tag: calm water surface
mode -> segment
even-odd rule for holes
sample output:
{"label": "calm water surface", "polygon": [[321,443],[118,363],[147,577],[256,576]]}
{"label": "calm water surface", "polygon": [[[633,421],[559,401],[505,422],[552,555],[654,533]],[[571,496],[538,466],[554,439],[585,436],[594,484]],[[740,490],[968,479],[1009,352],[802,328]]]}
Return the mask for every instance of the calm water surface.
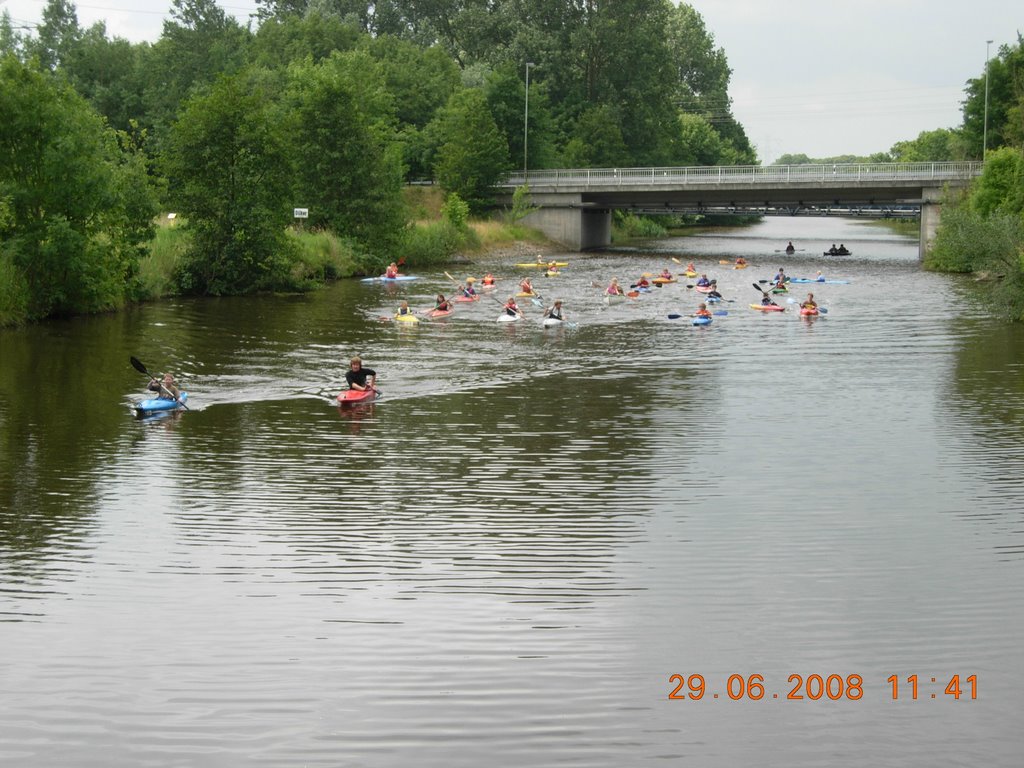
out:
{"label": "calm water surface", "polygon": [[[581,256],[559,278],[534,278],[546,299],[563,297],[576,327],[542,331],[539,310],[527,302],[528,324],[497,324],[494,300],[461,306],[450,320],[407,328],[383,321],[403,297],[420,309],[451,287],[442,273],[394,287],[347,281],[315,295],[170,302],[116,315],[0,332],[0,764],[23,766],[719,766],[1020,766],[1024,619],[1024,330],[988,318],[969,283],[918,270],[916,242],[855,221],[772,219],[754,227]],[[680,281],[622,306],[605,307],[592,283],[679,267],[670,259],[694,260],[731,298],[708,329],[666,315],[692,312],[700,299]],[[812,320],[749,310],[760,295],[751,284],[782,266],[792,276],[826,275],[849,283],[810,286],[829,314]],[[147,382],[127,362],[134,354],[153,371],[174,370],[190,393],[189,412],[141,422],[130,415]],[[341,412],[331,404],[350,354],[378,371],[383,397],[374,405]],[[669,700],[673,674],[704,677],[704,698]],[[487,262],[502,283],[502,300],[522,273],[510,263]],[[853,256],[817,257],[831,242],[845,242]],[[718,263],[739,255],[754,263],[742,272]],[[955,674],[964,692],[958,700],[944,691]],[[822,695],[812,674],[831,681],[833,697]],[[804,249],[791,257],[776,251],[789,240]]]}

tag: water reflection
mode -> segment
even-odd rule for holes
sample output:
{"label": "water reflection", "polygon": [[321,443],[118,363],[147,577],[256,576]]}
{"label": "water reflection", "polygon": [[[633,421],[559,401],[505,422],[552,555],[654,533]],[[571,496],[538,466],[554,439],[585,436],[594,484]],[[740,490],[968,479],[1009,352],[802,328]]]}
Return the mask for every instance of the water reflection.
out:
{"label": "water reflection", "polygon": [[[1012,681],[1023,672],[1015,639],[1021,631],[1020,460],[1022,333],[963,310],[957,282],[916,269],[916,244],[854,224],[818,221],[800,238],[782,219],[747,230],[572,257],[562,275],[541,285],[546,301],[561,297],[578,328],[543,329],[535,306],[521,324],[497,324],[494,300],[461,307],[448,321],[409,327],[380,320],[403,298],[423,310],[448,281],[442,274],[388,287],[349,281],[314,295],[166,303],[116,315],[0,334],[0,635],[14,697],[0,697],[0,752],[42,765],[235,764],[626,765],[655,760],[726,766],[778,753],[788,765],[846,764],[815,745],[853,743],[862,762],[943,762],[953,750],[978,747],[992,764],[1011,764],[1019,752]],[[668,675],[697,672],[720,684],[730,673],[761,674],[784,695],[787,674],[864,674],[867,695],[858,702],[667,702]],[[674,258],[695,261],[719,279],[728,313],[703,330],[668,315],[691,313],[700,299],[682,282],[610,308],[599,297],[608,279],[659,271]],[[749,309],[756,283],[782,266],[792,275],[825,274],[851,281],[812,288],[829,315],[807,321],[791,310],[769,317]],[[983,674],[984,697],[975,702],[890,702],[884,679],[893,673],[944,674]],[[191,410],[153,421],[132,419],[126,406],[146,385],[128,363],[129,354],[187,381]],[[349,410],[334,404],[350,356],[358,353],[379,372],[384,398]],[[811,255],[835,238],[855,255],[826,263]],[[519,274],[508,263],[486,264],[507,285]],[[742,252],[753,262],[745,271],[717,263]],[[790,256],[771,252],[790,240],[806,249]]]}

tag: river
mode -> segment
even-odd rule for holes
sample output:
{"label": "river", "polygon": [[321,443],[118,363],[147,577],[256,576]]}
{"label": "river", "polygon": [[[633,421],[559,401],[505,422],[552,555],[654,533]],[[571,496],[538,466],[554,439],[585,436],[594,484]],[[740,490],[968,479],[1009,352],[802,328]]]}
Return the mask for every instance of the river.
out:
{"label": "river", "polygon": [[[919,270],[916,241],[857,220],[780,218],[743,228],[558,258],[571,263],[558,278],[533,278],[545,300],[562,297],[573,326],[544,330],[529,300],[524,323],[499,325],[494,299],[459,306],[451,318],[403,328],[387,319],[401,298],[420,310],[452,287],[442,272],[396,286],[343,281],[315,294],[163,302],[113,314],[0,332],[0,764],[23,766],[738,766],[1018,766],[1023,749],[1019,684],[1024,677],[1024,329],[988,317],[969,281]],[[604,306],[594,285],[680,267],[690,259],[717,281],[726,299],[706,329],[688,323],[699,299],[683,279],[619,306]],[[790,275],[850,281],[809,286],[828,313],[808,320],[778,296],[787,311],[767,315],[747,307],[780,266]],[[189,411],[140,421],[131,414],[148,381],[128,364],[134,354],[152,371],[172,370],[189,393]],[[382,397],[372,404],[342,411],[330,402],[354,353],[378,373]],[[524,271],[497,259],[478,265],[497,274],[502,300]],[[852,256],[821,257],[831,242],[845,242]],[[742,255],[752,263],[743,271],[721,263]]]}

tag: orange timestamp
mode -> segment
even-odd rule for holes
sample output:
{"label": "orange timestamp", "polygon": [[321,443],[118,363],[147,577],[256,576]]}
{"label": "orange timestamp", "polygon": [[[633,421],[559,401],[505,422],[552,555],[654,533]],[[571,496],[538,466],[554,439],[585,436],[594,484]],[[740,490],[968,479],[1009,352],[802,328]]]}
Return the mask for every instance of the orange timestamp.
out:
{"label": "orange timestamp", "polygon": [[[789,689],[776,692],[767,690],[764,675],[758,674],[745,675],[733,674],[727,677],[723,691],[710,692],[705,676],[700,674],[674,674],[669,677],[669,684],[673,686],[668,695],[669,700],[700,700],[704,698],[759,701],[763,699],[802,700],[861,700],[864,696],[864,677],[859,674],[840,675],[792,674],[786,679]],[[975,674],[963,677],[957,673],[947,678],[921,678],[915,674],[902,679],[894,674],[885,680],[890,686],[891,700],[916,700],[920,697],[935,699],[940,695],[958,700],[962,697],[972,700],[978,699],[978,680]]]}

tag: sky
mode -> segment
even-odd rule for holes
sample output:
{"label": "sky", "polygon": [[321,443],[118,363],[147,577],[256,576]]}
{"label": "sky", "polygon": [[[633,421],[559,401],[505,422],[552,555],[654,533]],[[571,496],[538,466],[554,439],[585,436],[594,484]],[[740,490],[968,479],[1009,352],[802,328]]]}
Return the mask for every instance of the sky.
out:
{"label": "sky", "polygon": [[[1016,45],[1019,32],[1024,32],[1024,5],[1018,0],[835,0],[829,4],[816,0],[692,0],[689,4],[700,13],[717,47],[723,48],[732,72],[730,91],[733,115],[741,122],[762,163],[770,163],[783,154],[803,154],[815,158],[887,152],[896,142],[914,139],[923,131],[959,127],[966,80],[983,75],[987,53],[994,57],[1002,45]],[[158,39],[171,4],[169,0],[93,0],[74,4],[82,28],[105,20],[108,37],[122,37],[134,42]],[[46,0],[0,0],[0,10],[6,9],[15,25],[39,23]],[[256,8],[255,0],[230,0],[219,5],[245,25]]]}

